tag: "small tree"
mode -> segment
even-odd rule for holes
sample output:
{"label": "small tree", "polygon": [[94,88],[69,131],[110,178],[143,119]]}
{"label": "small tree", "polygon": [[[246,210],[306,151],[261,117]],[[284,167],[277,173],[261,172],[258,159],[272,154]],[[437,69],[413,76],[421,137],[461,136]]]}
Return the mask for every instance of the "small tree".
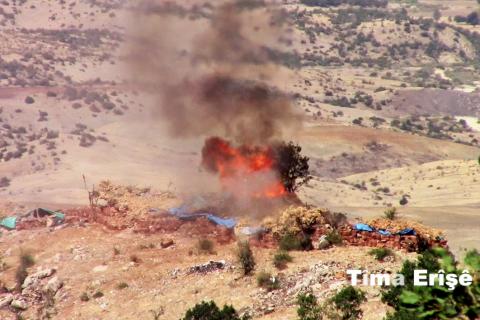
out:
{"label": "small tree", "polygon": [[244,275],[249,275],[254,269],[256,264],[254,258],[253,253],[251,249],[248,241],[240,241],[238,244],[238,250],[237,254],[239,262],[243,271]]}
{"label": "small tree", "polygon": [[297,314],[300,320],[321,320],[322,318],[321,306],[319,304],[316,297],[311,293],[306,294],[302,294],[298,295],[297,299],[297,303],[299,307],[297,309]]}
{"label": "small tree", "polygon": [[276,158],[281,180],[286,190],[291,193],[297,192],[298,188],[307,183],[312,177],[310,174],[309,165],[309,158],[305,156],[301,155],[302,148],[299,145],[292,142],[287,143],[283,142],[275,147]]}
{"label": "small tree", "polygon": [[187,311],[183,319],[181,320],[247,320],[250,318],[247,316],[240,317],[232,306],[225,305],[220,310],[214,301],[207,302],[203,301]]}
{"label": "small tree", "polygon": [[355,320],[361,318],[362,312],[360,308],[361,304],[366,300],[365,293],[362,291],[350,285],[346,287],[339,291],[336,295],[331,298],[331,301],[337,310],[342,320]]}
{"label": "small tree", "polygon": [[397,218],[398,214],[398,212],[396,208],[394,207],[390,208],[388,208],[384,213],[384,217],[389,220],[395,220]]}

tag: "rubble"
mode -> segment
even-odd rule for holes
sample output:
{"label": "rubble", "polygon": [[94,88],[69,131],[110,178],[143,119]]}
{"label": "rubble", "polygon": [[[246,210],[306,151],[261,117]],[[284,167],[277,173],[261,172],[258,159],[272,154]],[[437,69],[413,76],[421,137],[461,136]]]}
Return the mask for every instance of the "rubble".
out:
{"label": "rubble", "polygon": [[286,276],[280,276],[280,288],[269,292],[260,289],[254,296],[254,300],[258,302],[252,306],[252,312],[255,317],[259,317],[272,312],[281,307],[290,306],[295,305],[298,294],[307,291],[313,291],[318,297],[325,297],[336,288],[346,283],[345,277],[340,280],[335,270],[341,269],[338,263],[331,262],[313,264],[308,270]]}
{"label": "rubble", "polygon": [[26,301],[19,299],[15,299],[11,302],[10,306],[16,309],[23,310],[29,309],[28,308],[28,303]]}
{"label": "rubble", "polygon": [[14,298],[13,294],[8,294],[0,298],[0,309],[5,307],[9,305],[11,305],[10,304]]}
{"label": "rubble", "polygon": [[207,263],[196,265],[191,267],[187,270],[187,274],[195,274],[193,273],[199,274],[203,274],[216,271],[225,269],[227,266],[226,262],[223,260],[219,260],[221,261],[210,261]]}

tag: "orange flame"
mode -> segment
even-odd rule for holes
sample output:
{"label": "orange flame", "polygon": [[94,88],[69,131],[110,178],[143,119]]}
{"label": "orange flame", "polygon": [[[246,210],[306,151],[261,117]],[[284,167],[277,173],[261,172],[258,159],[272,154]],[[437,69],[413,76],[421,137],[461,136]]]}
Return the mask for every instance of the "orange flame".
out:
{"label": "orange flame", "polygon": [[[286,195],[287,191],[278,176],[275,157],[272,149],[268,147],[250,146],[245,145],[238,147],[233,147],[229,142],[217,137],[207,139],[202,151],[202,166],[212,172],[218,173],[223,187],[234,194],[239,193],[238,185],[242,184],[248,187],[250,196],[256,198],[277,198]],[[263,179],[260,183],[259,178],[263,174],[268,174],[269,179]]]}

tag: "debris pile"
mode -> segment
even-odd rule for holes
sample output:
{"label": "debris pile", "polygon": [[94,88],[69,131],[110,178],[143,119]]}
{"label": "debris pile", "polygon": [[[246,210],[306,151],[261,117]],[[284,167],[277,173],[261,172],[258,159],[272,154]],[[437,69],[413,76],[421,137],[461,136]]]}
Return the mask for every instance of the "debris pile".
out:
{"label": "debris pile", "polygon": [[223,260],[219,260],[221,261],[210,261],[206,263],[197,265],[195,265],[189,268],[186,273],[189,274],[204,274],[212,272],[226,269],[227,265],[227,263]]}
{"label": "debris pile", "polygon": [[40,269],[36,272],[26,277],[21,287],[21,292],[17,293],[12,293],[8,292],[0,295],[0,309],[9,307],[15,310],[25,310],[35,306],[40,311],[46,311],[46,309],[51,300],[57,297],[63,285],[63,281],[58,278],[55,274],[56,270],[52,268],[47,268],[45,269]]}
{"label": "debris pile", "polygon": [[317,297],[325,297],[342,285],[346,283],[345,276],[337,274],[337,270],[343,270],[342,266],[335,262],[324,262],[313,265],[304,271],[286,276],[281,276],[279,279],[281,285],[278,290],[268,291],[261,289],[256,293],[254,299],[256,302],[253,306],[251,311],[256,318],[272,312],[282,307],[295,305],[297,297],[299,293],[303,293],[309,291],[313,291]]}

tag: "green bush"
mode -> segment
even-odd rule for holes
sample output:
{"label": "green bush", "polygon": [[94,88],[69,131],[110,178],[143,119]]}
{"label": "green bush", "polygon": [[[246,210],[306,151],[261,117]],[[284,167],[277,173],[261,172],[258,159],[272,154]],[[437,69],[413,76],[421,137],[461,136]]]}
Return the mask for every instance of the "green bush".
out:
{"label": "green bush", "polygon": [[384,217],[389,220],[395,220],[397,218],[398,214],[397,209],[394,207],[390,208],[388,208],[384,213]]}
{"label": "green bush", "polygon": [[276,290],[280,287],[279,280],[275,277],[270,274],[270,273],[264,271],[260,271],[262,272],[259,272],[256,278],[258,286],[267,290],[268,291]]}
{"label": "green bush", "polygon": [[203,301],[203,302],[197,304],[192,308],[187,311],[185,315],[181,320],[247,320],[251,318],[247,316],[240,317],[232,306],[225,305],[220,310],[214,301],[207,302]]}
{"label": "green bush", "polygon": [[237,257],[243,271],[244,275],[249,275],[254,269],[256,264],[254,258],[253,253],[251,249],[248,241],[239,241],[238,246]]}
{"label": "green bush", "polygon": [[35,264],[35,262],[33,256],[29,253],[23,252],[20,254],[19,261],[19,265],[16,270],[15,276],[16,282],[16,286],[17,290],[21,291],[22,287],[21,289],[23,283],[28,275],[27,269]]}
{"label": "green bush", "polygon": [[346,287],[341,290],[334,296],[330,300],[335,307],[339,315],[341,320],[353,320],[361,318],[362,312],[360,308],[361,304],[366,301],[365,293],[358,289],[350,285]]}
{"label": "green bush", "polygon": [[286,267],[288,263],[292,261],[294,259],[285,251],[278,251],[274,256],[273,261],[273,265],[278,269],[282,269]]}
{"label": "green bush", "polygon": [[80,297],[80,300],[83,302],[88,302],[90,299],[89,295],[85,292],[83,292]]}
{"label": "green bush", "polygon": [[284,251],[301,250],[309,250],[313,249],[313,246],[310,237],[302,233],[297,235],[293,234],[286,234],[280,239],[279,246],[280,250]]}
{"label": "green bush", "polygon": [[300,250],[301,248],[301,244],[300,239],[296,236],[292,234],[285,234],[280,240],[279,246],[282,251]]}
{"label": "green bush", "polygon": [[415,262],[407,261],[403,264],[401,272],[405,277],[405,286],[391,287],[382,292],[382,301],[393,307],[395,311],[387,316],[387,320],[414,319],[478,319],[480,316],[480,279],[478,276],[480,273],[480,254],[475,250],[468,252],[465,257],[464,262],[465,267],[473,277],[473,282],[471,286],[463,286],[459,285],[453,290],[448,290],[448,288],[437,284],[434,286],[413,286],[413,274],[415,269],[424,269],[429,271],[429,273],[437,273],[440,269],[448,273],[453,273],[459,276],[463,273],[463,268],[459,269],[454,257],[447,250],[440,248],[435,248],[423,253]]}
{"label": "green bush", "polygon": [[127,288],[128,288],[128,284],[125,282],[121,282],[117,285],[117,289],[121,290]]}
{"label": "green bush", "polygon": [[343,243],[343,239],[342,237],[337,230],[330,230],[326,235],[326,240],[330,243],[334,245],[340,245]]}
{"label": "green bush", "polygon": [[320,306],[316,298],[313,294],[309,293],[307,294],[302,294],[298,295],[297,300],[298,307],[297,310],[297,314],[300,320],[322,320],[322,311]]}
{"label": "green bush", "polygon": [[393,251],[387,248],[376,248],[369,251],[369,254],[375,257],[375,259],[379,261],[383,261],[386,257],[395,255],[391,252]]}
{"label": "green bush", "polygon": [[199,239],[197,243],[197,249],[199,253],[206,254],[212,254],[214,251],[214,242],[208,239]]}

